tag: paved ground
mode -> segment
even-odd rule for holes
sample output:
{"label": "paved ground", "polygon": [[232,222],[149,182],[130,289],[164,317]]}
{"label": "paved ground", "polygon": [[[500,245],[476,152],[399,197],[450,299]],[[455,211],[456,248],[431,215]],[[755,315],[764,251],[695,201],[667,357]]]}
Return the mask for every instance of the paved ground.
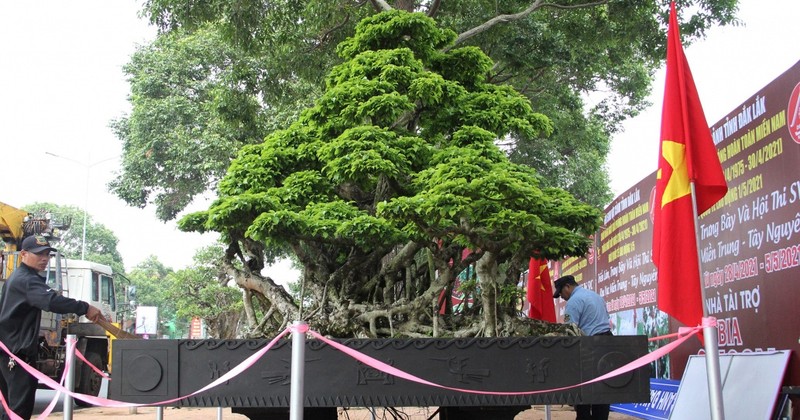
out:
{"label": "paved ground", "polygon": [[[151,407],[133,409],[125,408],[96,408],[79,408],[75,410],[73,418],[79,420],[109,420],[114,419],[137,420],[155,420],[157,416],[156,409]],[[220,418],[224,420],[248,420],[244,415],[233,414],[229,408],[225,408],[220,411],[216,408],[164,408],[163,420],[216,420]],[[375,413],[374,419],[392,419],[423,420],[427,419],[434,414],[435,408],[407,408],[402,410],[405,415],[394,415],[390,412],[380,409]],[[339,410],[339,419],[346,420],[369,420],[373,419],[372,413],[365,409]],[[576,417],[570,406],[553,406],[551,410],[551,420],[571,420]],[[531,409],[519,414],[514,420],[542,420],[546,418],[543,406],[536,406]],[[610,420],[627,420],[636,418],[616,413],[611,413]],[[62,418],[62,413],[53,413],[49,418],[54,419]]]}

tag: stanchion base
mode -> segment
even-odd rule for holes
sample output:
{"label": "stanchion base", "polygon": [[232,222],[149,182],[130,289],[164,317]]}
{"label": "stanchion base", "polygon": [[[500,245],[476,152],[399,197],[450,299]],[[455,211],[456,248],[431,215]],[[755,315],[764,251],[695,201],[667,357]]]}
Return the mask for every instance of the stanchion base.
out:
{"label": "stanchion base", "polygon": [[[484,420],[488,419],[497,420],[512,420],[521,412],[530,409],[530,406],[511,406],[509,407],[442,407],[438,410],[439,414],[438,419],[443,420]],[[232,413],[244,415],[251,420],[287,420],[291,417],[288,409],[274,408],[232,408]],[[303,415],[303,420],[338,420],[337,408],[305,408]]]}
{"label": "stanchion base", "polygon": [[[290,413],[288,408],[269,408],[247,407],[233,407],[231,413],[244,415],[251,420],[290,420]],[[336,407],[323,407],[321,408],[305,408],[303,411],[303,420],[338,420]]]}
{"label": "stanchion base", "polygon": [[502,407],[440,407],[439,420],[484,420],[488,419],[497,420],[513,420],[521,412],[530,409],[530,406],[506,406]]}

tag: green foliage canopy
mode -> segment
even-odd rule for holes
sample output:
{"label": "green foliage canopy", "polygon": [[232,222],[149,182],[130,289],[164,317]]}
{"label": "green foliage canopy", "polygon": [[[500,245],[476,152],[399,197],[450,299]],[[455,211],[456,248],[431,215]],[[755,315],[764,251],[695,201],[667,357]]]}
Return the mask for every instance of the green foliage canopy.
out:
{"label": "green foliage canopy", "polygon": [[180,31],[159,37],[153,44],[139,50],[124,69],[130,74],[132,113],[113,122],[112,127],[123,142],[122,176],[110,182],[110,189],[129,204],[144,207],[150,195],[155,195],[157,216],[165,221],[171,219],[197,195],[207,190],[224,172],[237,149],[260,138],[265,128],[260,104],[251,93],[253,65],[246,57],[228,46],[213,29],[201,28],[189,34]]}
{"label": "green foliage canopy", "polygon": [[175,305],[175,316],[180,320],[187,322],[193,318],[198,317],[204,320],[210,337],[220,339],[229,339],[238,338],[238,322],[243,311],[242,292],[240,288],[227,285],[229,279],[219,267],[219,263],[222,259],[222,248],[218,246],[211,246],[198,250],[194,258],[194,264],[190,267],[179,270],[169,275],[168,294]]}
{"label": "green foliage canopy", "polygon": [[168,320],[176,318],[175,314],[177,309],[174,301],[171,297],[169,293],[172,270],[173,269],[166,267],[156,256],[152,255],[138,264],[128,273],[127,277],[131,281],[131,285],[135,287],[136,306],[154,306],[158,308],[158,315],[160,320]]}
{"label": "green foliage canopy", "polygon": [[[599,225],[599,211],[557,188],[540,188],[541,179],[531,168],[511,163],[494,142],[508,136],[532,137],[553,131],[549,118],[533,111],[528,100],[514,89],[489,83],[485,76],[493,62],[476,47],[446,48],[457,35],[420,13],[389,11],[362,20],[353,36],[337,49],[345,62],[333,68],[326,80],[327,88],[319,100],[286,129],[270,134],[262,144],[245,146],[218,187],[219,198],[208,211],[189,215],[179,222],[183,230],[218,230],[230,241],[231,255],[258,258],[249,251],[254,244],[291,248],[304,269],[304,287],[310,292],[315,310],[327,313],[313,321],[318,330],[340,334],[379,334],[375,313],[350,308],[345,312],[346,302],[393,306],[398,298],[393,292],[398,276],[405,279],[407,310],[430,308],[439,291],[453,282],[453,274],[430,278],[427,270],[417,271],[416,250],[400,259],[398,249],[428,250],[437,269],[447,271],[453,257],[465,248],[473,250],[472,261],[488,256],[489,273],[500,273],[499,264],[508,263],[516,273],[532,254],[553,258],[586,253],[589,237]],[[427,327],[417,325],[418,316],[391,321],[395,330],[410,334],[425,333]],[[290,319],[295,303],[271,301]],[[253,266],[257,270],[237,283],[248,288],[261,266]],[[469,261],[454,261],[450,267],[455,273]],[[412,282],[423,286],[410,290]]]}
{"label": "green foliage canopy", "polygon": [[[131,81],[132,114],[118,119],[113,126],[123,144],[123,169],[111,186],[114,193],[133,206],[155,205],[160,218],[171,220],[199,193],[214,188],[238,150],[248,144],[258,144],[269,133],[286,127],[323,92],[327,72],[357,51],[337,55],[336,46],[352,35],[359,20],[390,8],[424,12],[448,30],[450,42],[429,42],[429,51],[414,51],[424,61],[436,48],[459,48],[458,52],[447,57],[454,63],[440,63],[437,72],[450,81],[453,74],[513,87],[528,98],[534,110],[551,118],[552,136],[529,138],[524,135],[502,138],[513,161],[535,167],[544,187],[559,187],[600,208],[611,199],[605,164],[611,137],[625,120],[645,107],[652,77],[665,55],[668,1],[570,0],[548,3],[526,0],[491,2],[485,0],[364,2],[208,0],[201,3],[182,0],[148,0],[142,12],[162,30],[155,42],[138,50],[125,70]],[[678,7],[685,43],[699,39],[710,26],[735,23],[737,0],[679,0]],[[457,67],[457,54],[472,54],[465,46],[477,46],[491,58],[492,68],[474,67],[470,76],[465,67]],[[387,96],[373,99],[392,109],[404,98]],[[416,89],[437,88],[433,80],[419,81]],[[402,46],[405,39],[380,40]],[[362,46],[377,49],[381,43]]]}

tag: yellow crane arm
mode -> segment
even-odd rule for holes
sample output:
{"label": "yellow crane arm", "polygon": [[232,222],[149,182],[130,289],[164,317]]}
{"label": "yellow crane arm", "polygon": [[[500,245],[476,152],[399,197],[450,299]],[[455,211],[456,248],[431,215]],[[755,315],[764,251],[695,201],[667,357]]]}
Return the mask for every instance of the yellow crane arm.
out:
{"label": "yellow crane arm", "polygon": [[25,217],[29,214],[27,211],[21,210],[1,202],[0,203],[0,237],[7,245],[12,244],[16,247],[17,241],[21,239],[23,234],[23,225]]}

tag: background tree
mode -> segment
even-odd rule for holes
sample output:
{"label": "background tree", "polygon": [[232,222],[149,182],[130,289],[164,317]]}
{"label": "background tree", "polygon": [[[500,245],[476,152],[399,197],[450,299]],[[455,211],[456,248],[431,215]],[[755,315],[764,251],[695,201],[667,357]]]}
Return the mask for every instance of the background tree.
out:
{"label": "background tree", "polygon": [[[506,137],[530,138],[553,131],[549,118],[533,111],[528,100],[509,86],[492,85],[486,76],[494,63],[476,47],[450,48],[457,35],[421,13],[389,11],[362,20],[354,36],[342,42],[337,50],[345,62],[333,68],[326,80],[327,91],[290,126],[267,137],[263,144],[245,146],[218,187],[220,197],[208,211],[195,213],[180,220],[183,229],[220,231],[228,244],[224,268],[239,286],[264,299],[264,332],[271,332],[302,316],[321,332],[338,336],[508,335],[531,332],[530,325],[517,318],[513,302],[497,299],[498,292],[511,283],[513,287],[531,255],[555,258],[586,253],[589,237],[599,225],[599,211],[560,189],[540,187],[540,179],[532,168],[512,163],[495,142]],[[457,274],[474,262],[481,279],[481,311],[477,319],[467,316],[451,317],[434,331],[432,327],[441,290],[452,288]],[[259,271],[264,268],[264,249],[290,247],[303,267],[302,299],[296,300]],[[465,248],[472,252],[463,259]]]}
{"label": "background tree", "polygon": [[[446,47],[479,46],[495,63],[486,71],[489,83],[512,86],[529,98],[534,109],[550,118],[553,128],[551,136],[502,138],[513,161],[536,168],[543,186],[562,187],[586,202],[602,208],[611,197],[605,165],[611,137],[622,121],[644,108],[653,73],[664,58],[668,1],[636,2],[617,0],[543,2],[539,0],[488,2],[483,0],[330,2],[315,0],[304,2],[274,2],[211,0],[200,3],[179,0],[149,0],[143,12],[162,31],[152,45],[141,47],[125,69],[131,81],[132,114],[116,121],[114,127],[123,144],[123,169],[110,188],[134,207],[154,204],[161,219],[171,220],[197,194],[216,185],[236,152],[245,144],[255,144],[277,128],[286,128],[298,111],[310,105],[323,91],[324,75],[342,60],[335,52],[335,46],[353,33],[357,21],[387,9],[422,11],[459,35]],[[733,23],[738,0],[678,0],[682,33],[687,44],[702,36],[708,27]]]}
{"label": "background tree", "polygon": [[[84,210],[74,206],[65,206],[44,202],[38,202],[23,207],[24,210],[31,212],[48,212],[57,220],[70,223],[70,227],[63,232],[60,241],[54,245],[65,257],[73,259],[81,259],[83,244],[83,222]],[[85,259],[93,262],[110,265],[115,273],[124,273],[124,268],[123,260],[117,248],[119,240],[113,232],[104,225],[93,221],[91,215],[87,214]]]}
{"label": "background tree", "polygon": [[173,269],[166,267],[156,256],[152,255],[137,265],[128,273],[127,277],[135,288],[135,299],[137,307],[144,306],[153,306],[158,308],[159,325],[164,322],[176,319],[177,306],[169,292],[171,287]]}
{"label": "background tree", "polygon": [[194,264],[190,267],[170,274],[169,289],[168,293],[176,308],[176,315],[178,323],[186,323],[194,317],[198,317],[204,320],[210,338],[227,339],[239,338],[239,322],[243,312],[242,291],[237,285],[228,286],[231,279],[220,266],[224,251],[221,246],[211,246],[198,250],[194,258]]}
{"label": "background tree", "polygon": [[125,71],[131,76],[132,115],[112,123],[112,127],[124,142],[122,169],[124,175],[111,182],[111,189],[129,204],[143,206],[151,193],[155,195],[157,216],[164,220],[170,220],[197,195],[208,189],[216,179],[223,175],[233,155],[242,145],[255,142],[262,137],[265,130],[263,112],[256,98],[251,92],[256,69],[247,56],[225,43],[220,34],[209,25],[191,32],[180,30],[159,36],[153,45],[142,47],[132,58]]}

